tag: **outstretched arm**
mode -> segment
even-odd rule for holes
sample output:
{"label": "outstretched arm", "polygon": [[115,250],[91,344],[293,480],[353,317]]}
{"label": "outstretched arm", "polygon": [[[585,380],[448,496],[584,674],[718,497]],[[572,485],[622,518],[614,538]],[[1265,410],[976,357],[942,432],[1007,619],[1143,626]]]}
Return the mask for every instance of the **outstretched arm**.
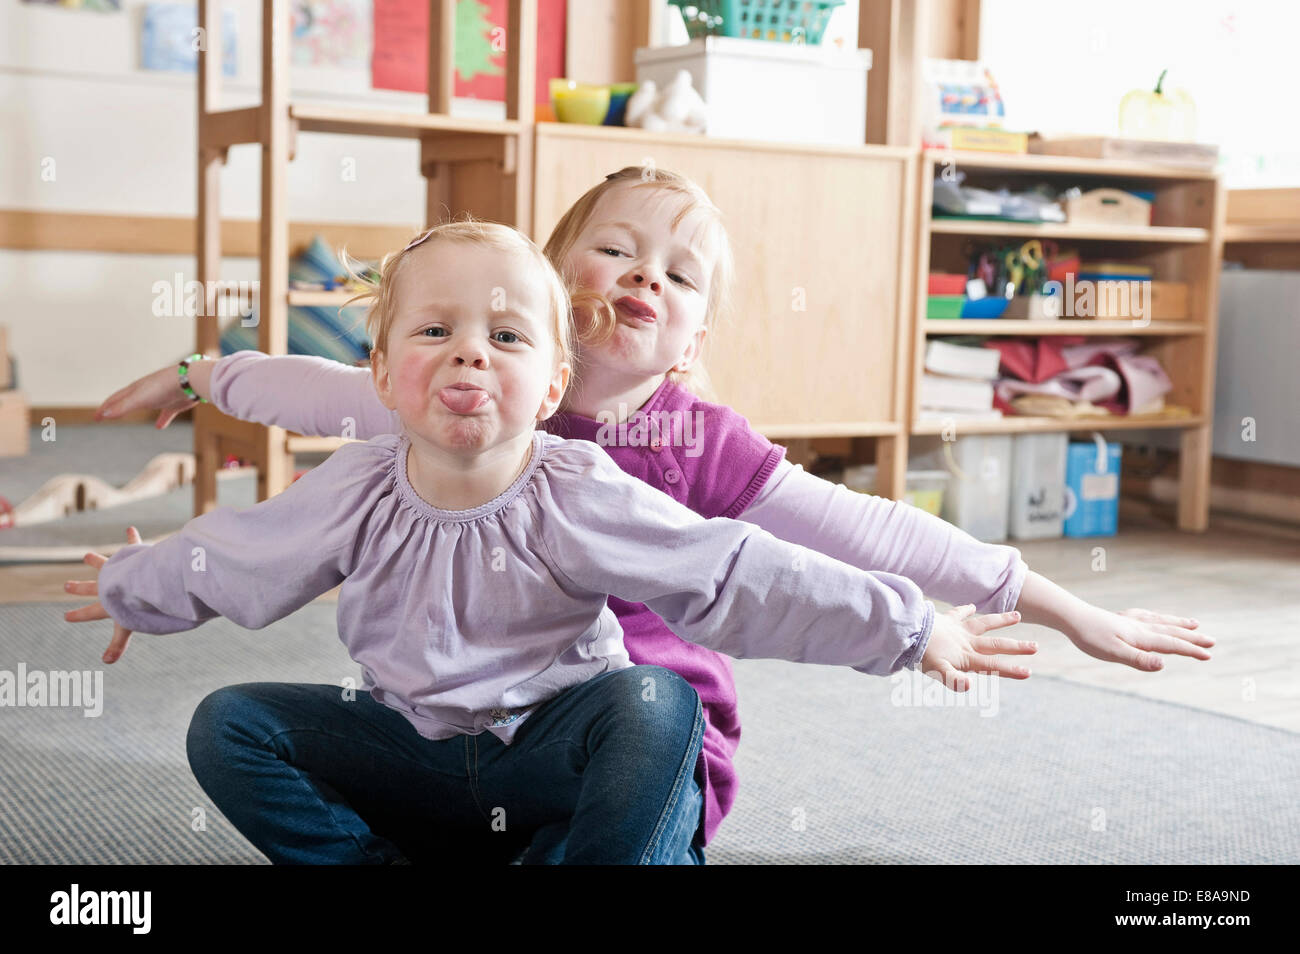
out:
{"label": "outstretched arm", "polygon": [[883,571],[907,577],[928,594],[955,605],[973,604],[979,612],[1000,613],[1015,609],[1027,568],[1018,550],[1010,546],[983,543],[946,521],[905,503],[856,492],[803,471],[802,467],[782,460],[754,501],[738,518],[762,527],[779,538],[816,550],[864,570]]}
{"label": "outstretched arm", "polygon": [[943,520],[904,503],[857,493],[804,472],[801,467],[783,462],[742,517],[787,540],[808,546],[864,569],[879,569],[909,577],[928,593],[953,604],[972,603],[982,612],[1005,613],[1016,609],[1024,621],[1046,625],[1063,632],[1083,653],[1150,672],[1162,668],[1161,652],[1208,660],[1213,639],[1196,631],[1197,621],[1133,608],[1116,614],[1087,603],[1027,567],[1016,548],[981,542]]}
{"label": "outstretched arm", "polygon": [[80,621],[109,617],[127,631],[164,634],[189,630],[218,615],[249,629],[259,629],[287,615],[344,580],[348,573],[359,525],[368,510],[363,499],[367,482],[356,478],[360,458],[371,445],[357,444],[346,446],[272,499],[243,510],[224,507],[192,519],[177,533],[154,545],[133,544],[120,549],[108,561],[89,553],[86,561],[99,569],[98,580],[71,584],[68,591],[98,597],[98,603],[69,613],[65,619]]}
{"label": "outstretched arm", "polygon": [[[368,368],[354,367],[323,358],[304,356],[269,356],[257,351],[240,351],[217,360],[199,360],[190,365],[189,382],[196,393],[230,416],[313,436],[349,437],[364,440],[383,434],[401,432],[400,419],[380,402]],[[159,410],[156,427],[165,428],[176,415],[197,404],[180,390],[176,365],[169,365],[131,383],[110,396],[96,412],[95,420],[113,419],[138,410]]]}

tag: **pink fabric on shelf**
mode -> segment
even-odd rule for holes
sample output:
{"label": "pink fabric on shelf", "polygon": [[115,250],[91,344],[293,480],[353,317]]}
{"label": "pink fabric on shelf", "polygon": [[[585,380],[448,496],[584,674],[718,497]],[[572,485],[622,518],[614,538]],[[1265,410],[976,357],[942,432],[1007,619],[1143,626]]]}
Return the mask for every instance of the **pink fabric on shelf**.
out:
{"label": "pink fabric on shelf", "polygon": [[1098,400],[1094,402],[1117,414],[1130,414],[1140,412],[1172,389],[1172,382],[1157,359],[1151,355],[1101,353],[1092,358],[1092,366],[1104,370],[1110,370],[1120,378],[1123,386],[1118,394],[1110,400]]}

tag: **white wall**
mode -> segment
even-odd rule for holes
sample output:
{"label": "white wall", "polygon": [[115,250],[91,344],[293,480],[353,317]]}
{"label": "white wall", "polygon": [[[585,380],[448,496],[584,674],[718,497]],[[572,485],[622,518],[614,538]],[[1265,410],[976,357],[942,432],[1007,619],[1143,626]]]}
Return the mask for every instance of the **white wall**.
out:
{"label": "white wall", "polygon": [[1118,104],[1129,89],[1152,89],[1162,69],[1169,68],[1168,85],[1186,87],[1197,105],[1199,140],[1220,144],[1226,184],[1233,188],[1300,186],[1300,126],[1295,121],[1296,36],[1300,34],[1300,4],[1270,0],[1163,0],[1154,3],[1129,0],[1092,0],[1088,3],[1029,0],[981,0],[981,59],[991,66],[1008,108],[1008,127],[1064,133],[1110,135],[1118,133]]}
{"label": "white wall", "polygon": [[[194,215],[196,197],[196,90],[193,76],[138,69],[143,0],[124,0],[122,13],[85,13],[10,1],[0,7],[0,208],[144,215]],[[186,320],[153,317],[151,286],[179,271],[192,278],[193,256],[147,256],[70,252],[0,252],[0,291],[22,387],[33,405],[96,405],[115,389],[193,349],[194,336]],[[423,219],[425,191],[415,142],[304,133],[289,177],[291,219],[419,225]],[[371,90],[368,69],[345,71],[294,66],[290,79],[295,99],[421,111],[423,95]],[[238,17],[238,75],[225,81],[226,107],[256,104],[260,85],[260,0],[226,0]],[[233,148],[223,176],[223,216],[253,219],[258,211],[259,149],[246,146]],[[455,114],[503,117],[504,105],[456,100]],[[256,261],[228,259],[224,279],[255,279]],[[355,160],[356,181],[341,181],[343,158]],[[54,181],[42,181],[47,159],[53,159]]]}

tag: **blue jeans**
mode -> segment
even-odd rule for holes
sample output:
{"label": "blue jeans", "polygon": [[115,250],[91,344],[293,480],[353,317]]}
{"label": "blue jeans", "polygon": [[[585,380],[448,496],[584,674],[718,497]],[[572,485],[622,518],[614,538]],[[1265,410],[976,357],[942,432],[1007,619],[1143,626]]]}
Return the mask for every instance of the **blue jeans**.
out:
{"label": "blue jeans", "polygon": [[704,863],[699,837],[703,801],[694,773],[705,727],[697,693],[680,675],[660,667],[637,666],[602,674],[543,703],[526,718],[509,747],[488,732],[434,741],[420,736],[404,716],[359,690],[348,700],[339,686],[255,682],[223,688],[207,696],[194,712],[187,738],[187,756],[197,780],[219,809],[251,843],[277,864],[384,864],[405,859],[413,863],[504,864],[516,859],[526,863],[609,864]]}

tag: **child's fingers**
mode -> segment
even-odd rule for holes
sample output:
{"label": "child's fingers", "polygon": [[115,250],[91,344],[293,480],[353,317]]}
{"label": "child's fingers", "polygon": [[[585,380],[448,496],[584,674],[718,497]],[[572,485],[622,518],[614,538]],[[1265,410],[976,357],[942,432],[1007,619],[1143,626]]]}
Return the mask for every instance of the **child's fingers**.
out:
{"label": "child's fingers", "polygon": [[115,623],[114,634],[109,646],[102,657],[103,662],[110,664],[118,660],[125,651],[130,642],[131,631],[126,629],[119,624]]}
{"label": "child's fingers", "polygon": [[96,620],[108,618],[108,615],[101,603],[97,602],[88,606],[68,611],[64,615],[65,621],[78,622]]}
{"label": "child's fingers", "polygon": [[1019,622],[1021,617],[1018,612],[1013,611],[1005,613],[975,616],[965,621],[968,631],[975,635],[981,635],[990,630],[1010,626]]}
{"label": "child's fingers", "polygon": [[1154,632],[1169,636],[1205,647],[1213,646],[1215,642],[1213,638],[1207,634],[1195,632],[1181,626],[1152,623],[1148,623],[1148,628]]}
{"label": "child's fingers", "polygon": [[97,553],[89,552],[83,558],[83,562],[97,569],[102,567],[107,562],[107,558]]}
{"label": "child's fingers", "polygon": [[65,583],[65,591],[77,595],[97,596],[97,581],[93,580],[87,581],[76,581],[70,580]]}
{"label": "child's fingers", "polygon": [[[1152,652],[1182,655],[1207,661],[1212,656],[1200,645],[1196,645],[1185,639],[1177,636],[1158,633],[1152,633],[1138,640],[1135,644],[1137,648]],[[1208,645],[1214,645],[1212,640]]]}
{"label": "child's fingers", "polygon": [[969,680],[951,664],[947,661],[941,659],[936,662],[937,669],[923,672],[925,676],[943,684],[948,689],[955,692],[966,692],[969,688]]}
{"label": "child's fingers", "polygon": [[138,531],[134,526],[128,528],[127,534],[128,544],[139,544],[142,542]]}
{"label": "child's fingers", "polygon": [[1199,627],[1199,622],[1193,618],[1187,618],[1158,613],[1140,608],[1132,608],[1124,611],[1121,615],[1127,615],[1144,621],[1176,625],[1191,629]]}
{"label": "child's fingers", "polygon": [[118,401],[123,397],[124,393],[127,389],[121,389],[111,395],[99,406],[94,415],[94,420],[98,421],[107,418],[117,417],[122,412],[118,406]]}
{"label": "child's fingers", "polygon": [[974,615],[976,611],[976,607],[972,604],[967,604],[954,607],[948,612],[953,618],[959,621],[964,620]]}
{"label": "child's fingers", "polygon": [[982,653],[989,654],[1003,653],[1008,654],[1033,654],[1037,652],[1038,646],[1037,642],[1017,640],[1007,637],[976,636],[971,639],[971,646]]}
{"label": "child's fingers", "polygon": [[1129,644],[1117,637],[1115,641],[1117,645],[1114,654],[1113,661],[1121,663],[1142,671],[1154,672],[1163,668],[1163,661],[1158,654]]}
{"label": "child's fingers", "polygon": [[979,673],[1009,678],[1022,679],[1028,678],[1031,673],[1030,669],[1021,663],[996,656],[987,656],[975,655],[967,660],[962,668],[967,672]]}

